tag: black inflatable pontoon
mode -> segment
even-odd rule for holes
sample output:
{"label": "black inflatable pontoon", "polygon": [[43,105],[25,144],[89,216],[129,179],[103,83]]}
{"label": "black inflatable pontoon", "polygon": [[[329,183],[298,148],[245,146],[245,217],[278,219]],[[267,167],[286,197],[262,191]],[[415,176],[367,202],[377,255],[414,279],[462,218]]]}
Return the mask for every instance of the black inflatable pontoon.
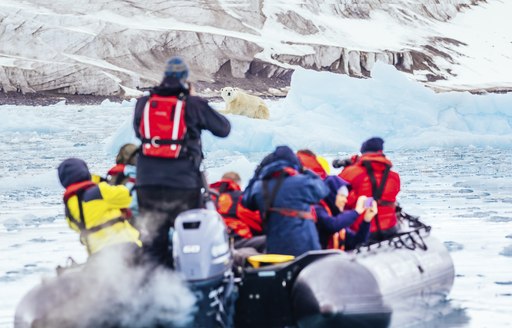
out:
{"label": "black inflatable pontoon", "polygon": [[322,251],[310,252],[289,263],[260,268],[246,270],[239,288],[239,297],[237,303],[235,321],[237,327],[283,327],[288,326],[311,327],[378,327],[399,326],[416,321],[421,321],[422,316],[434,305],[444,301],[452,287],[454,279],[454,268],[450,255],[442,243],[430,236],[422,236],[414,232],[387,241],[361,248],[355,252],[344,253],[340,251]]}

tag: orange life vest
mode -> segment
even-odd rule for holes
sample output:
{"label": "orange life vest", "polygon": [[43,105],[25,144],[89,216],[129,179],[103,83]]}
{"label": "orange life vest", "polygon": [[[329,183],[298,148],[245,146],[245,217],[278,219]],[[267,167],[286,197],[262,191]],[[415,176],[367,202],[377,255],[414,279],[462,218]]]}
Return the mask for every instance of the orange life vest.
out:
{"label": "orange life vest", "polygon": [[318,161],[315,156],[309,154],[304,152],[299,151],[296,155],[304,168],[311,170],[318,175],[323,179],[327,178],[327,173],[320,163]]}
{"label": "orange life vest", "polygon": [[64,203],[68,203],[66,202],[73,196],[81,193],[95,186],[96,186],[96,184],[89,180],[88,180],[72,184],[67,187],[64,193],[63,198]]}
{"label": "orange life vest", "polygon": [[218,195],[214,195],[213,197],[218,213],[221,214],[230,232],[235,234],[243,238],[253,238],[254,233],[261,234],[263,229],[259,211],[252,211],[242,206],[241,202],[242,192],[237,184],[231,180],[221,180],[210,185],[210,187],[218,192]]}
{"label": "orange life vest", "polygon": [[[336,249],[345,250],[346,230],[347,229],[343,228],[342,229],[332,235],[328,242],[327,247],[327,249]],[[327,204],[324,200],[322,200],[318,203],[325,209],[329,216],[332,216],[332,212]],[[313,210],[314,212],[314,208],[313,206]]]}
{"label": "orange life vest", "polygon": [[186,104],[185,99],[178,97],[165,97],[157,95],[151,95],[145,105],[141,119],[139,129],[140,134],[142,138],[142,153],[146,156],[169,158],[178,158],[183,147],[187,130],[185,119],[185,112]]}

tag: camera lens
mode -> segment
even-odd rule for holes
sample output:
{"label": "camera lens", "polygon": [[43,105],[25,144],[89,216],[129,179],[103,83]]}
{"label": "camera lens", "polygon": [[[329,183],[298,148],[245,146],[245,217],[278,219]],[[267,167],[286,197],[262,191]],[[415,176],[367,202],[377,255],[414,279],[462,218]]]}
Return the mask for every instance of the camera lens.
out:
{"label": "camera lens", "polygon": [[351,165],[352,163],[351,159],[347,159],[349,158],[345,159],[337,159],[333,160],[332,165],[335,168],[339,168]]}

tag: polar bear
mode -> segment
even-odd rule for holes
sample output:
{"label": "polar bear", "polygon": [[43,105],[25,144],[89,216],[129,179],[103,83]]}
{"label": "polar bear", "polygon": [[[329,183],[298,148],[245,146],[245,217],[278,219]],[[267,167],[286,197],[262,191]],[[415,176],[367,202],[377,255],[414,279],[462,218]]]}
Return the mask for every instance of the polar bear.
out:
{"label": "polar bear", "polygon": [[221,89],[221,95],[224,100],[226,104],[226,109],[219,112],[226,114],[230,114],[243,115],[251,118],[262,119],[269,119],[269,110],[263,101],[263,100],[255,96],[246,93],[237,88],[230,87],[226,87]]}

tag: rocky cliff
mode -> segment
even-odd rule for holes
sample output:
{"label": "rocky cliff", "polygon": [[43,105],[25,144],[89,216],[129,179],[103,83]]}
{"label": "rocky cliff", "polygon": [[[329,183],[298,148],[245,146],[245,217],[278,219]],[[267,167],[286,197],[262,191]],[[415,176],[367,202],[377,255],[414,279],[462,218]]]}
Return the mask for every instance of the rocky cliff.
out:
{"label": "rocky cliff", "polygon": [[411,74],[414,78],[427,84],[451,77],[450,64],[455,66],[462,42],[439,33],[437,24],[448,21],[462,12],[468,11],[486,0],[399,0],[395,1],[375,0],[356,1],[350,0],[325,1],[319,0],[228,0],[150,1],[135,0],[113,1],[87,0],[71,3],[66,0],[3,0],[0,6],[0,86],[3,91],[64,93],[71,94],[121,95],[156,84],[161,79],[164,62],[170,55],[179,54],[186,58],[192,69],[192,78],[203,91],[214,90],[229,84],[245,84],[247,89],[265,90],[270,87],[283,88],[288,84],[291,73],[298,66],[319,70],[327,70],[357,77],[370,77],[373,64],[379,59]]}

